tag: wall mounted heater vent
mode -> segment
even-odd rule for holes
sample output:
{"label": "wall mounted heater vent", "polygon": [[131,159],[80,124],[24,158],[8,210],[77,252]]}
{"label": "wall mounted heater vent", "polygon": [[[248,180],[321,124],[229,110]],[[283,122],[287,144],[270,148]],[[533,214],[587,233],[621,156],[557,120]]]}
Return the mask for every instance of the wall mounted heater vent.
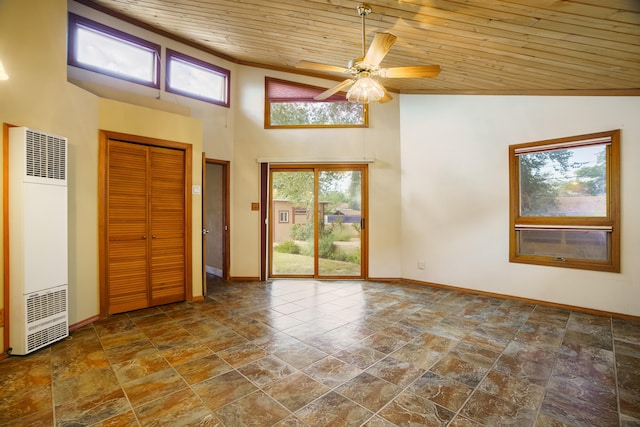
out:
{"label": "wall mounted heater vent", "polygon": [[26,159],[26,176],[46,178],[60,180],[66,180],[66,139],[29,130],[27,130],[25,151]]}
{"label": "wall mounted heater vent", "polygon": [[9,130],[9,209],[8,220],[9,224],[10,330],[9,344],[13,354],[24,355],[68,336],[68,300],[67,175],[67,139],[22,127],[16,127]]}

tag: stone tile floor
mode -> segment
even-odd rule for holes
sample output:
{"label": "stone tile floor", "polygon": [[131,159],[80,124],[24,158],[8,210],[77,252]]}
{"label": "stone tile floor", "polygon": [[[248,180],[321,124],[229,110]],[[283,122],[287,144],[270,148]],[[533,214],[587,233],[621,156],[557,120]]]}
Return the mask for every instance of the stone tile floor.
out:
{"label": "stone tile floor", "polygon": [[406,283],[290,281],[211,283],[205,302],[175,304],[112,316],[72,332],[71,337],[27,356],[13,356],[0,363],[0,425],[121,426],[153,425],[286,426],[483,426],[640,426],[640,322],[592,315],[550,307]]}

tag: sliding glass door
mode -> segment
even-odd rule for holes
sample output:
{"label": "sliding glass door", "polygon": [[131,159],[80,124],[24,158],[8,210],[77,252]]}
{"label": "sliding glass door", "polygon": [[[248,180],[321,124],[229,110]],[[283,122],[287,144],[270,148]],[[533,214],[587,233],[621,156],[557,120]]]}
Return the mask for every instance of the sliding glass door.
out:
{"label": "sliding glass door", "polygon": [[315,197],[314,170],[275,170],[271,169],[271,210],[270,217],[271,263],[270,276],[281,276],[285,275],[302,276],[313,276],[315,271],[314,216]]}
{"label": "sliding glass door", "polygon": [[364,262],[366,251],[366,192],[366,165],[333,165],[329,166],[272,166],[270,170],[269,277],[357,278],[364,278],[366,266]]}

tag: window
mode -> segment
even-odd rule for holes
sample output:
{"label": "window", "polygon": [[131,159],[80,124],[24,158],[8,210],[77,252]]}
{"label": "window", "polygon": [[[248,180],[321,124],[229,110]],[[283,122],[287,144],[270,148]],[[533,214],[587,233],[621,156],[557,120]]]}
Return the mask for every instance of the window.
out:
{"label": "window", "polygon": [[166,91],[211,103],[228,107],[229,99],[230,71],[180,53],[167,48],[167,62]]}
{"label": "window", "polygon": [[77,67],[159,89],[159,68],[160,46],[74,14],[70,13],[69,18],[68,47],[68,64]]}
{"label": "window", "polygon": [[619,130],[509,146],[510,159],[510,262],[516,262],[615,272],[620,272],[620,211]]}
{"label": "window", "polygon": [[289,221],[289,211],[286,211],[283,210],[279,211],[279,222],[282,223],[288,223]]}
{"label": "window", "polygon": [[323,101],[314,101],[315,96],[325,91],[327,89],[319,87],[275,79],[267,77],[265,81],[265,128],[338,127],[367,127],[368,113],[366,105],[347,101],[345,93],[337,93]]}

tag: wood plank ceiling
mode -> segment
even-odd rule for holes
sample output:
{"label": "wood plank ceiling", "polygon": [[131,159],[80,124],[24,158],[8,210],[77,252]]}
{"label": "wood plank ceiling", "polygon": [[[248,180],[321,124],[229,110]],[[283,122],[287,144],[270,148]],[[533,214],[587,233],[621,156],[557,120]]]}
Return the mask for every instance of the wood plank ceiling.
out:
{"label": "wood plank ceiling", "polygon": [[[384,87],[403,93],[477,94],[552,94],[640,95],[640,0],[372,0],[365,2],[374,10],[366,19],[367,46],[375,32],[391,32],[399,38],[380,66],[387,67],[439,64],[442,70],[438,77],[421,79],[387,79]],[[189,42],[237,63],[294,72],[297,61],[304,60],[342,66],[362,53],[361,19],[356,10],[361,1],[336,0],[80,0],[84,4],[110,11]],[[330,79],[341,80],[345,77],[337,74],[322,74]]]}

